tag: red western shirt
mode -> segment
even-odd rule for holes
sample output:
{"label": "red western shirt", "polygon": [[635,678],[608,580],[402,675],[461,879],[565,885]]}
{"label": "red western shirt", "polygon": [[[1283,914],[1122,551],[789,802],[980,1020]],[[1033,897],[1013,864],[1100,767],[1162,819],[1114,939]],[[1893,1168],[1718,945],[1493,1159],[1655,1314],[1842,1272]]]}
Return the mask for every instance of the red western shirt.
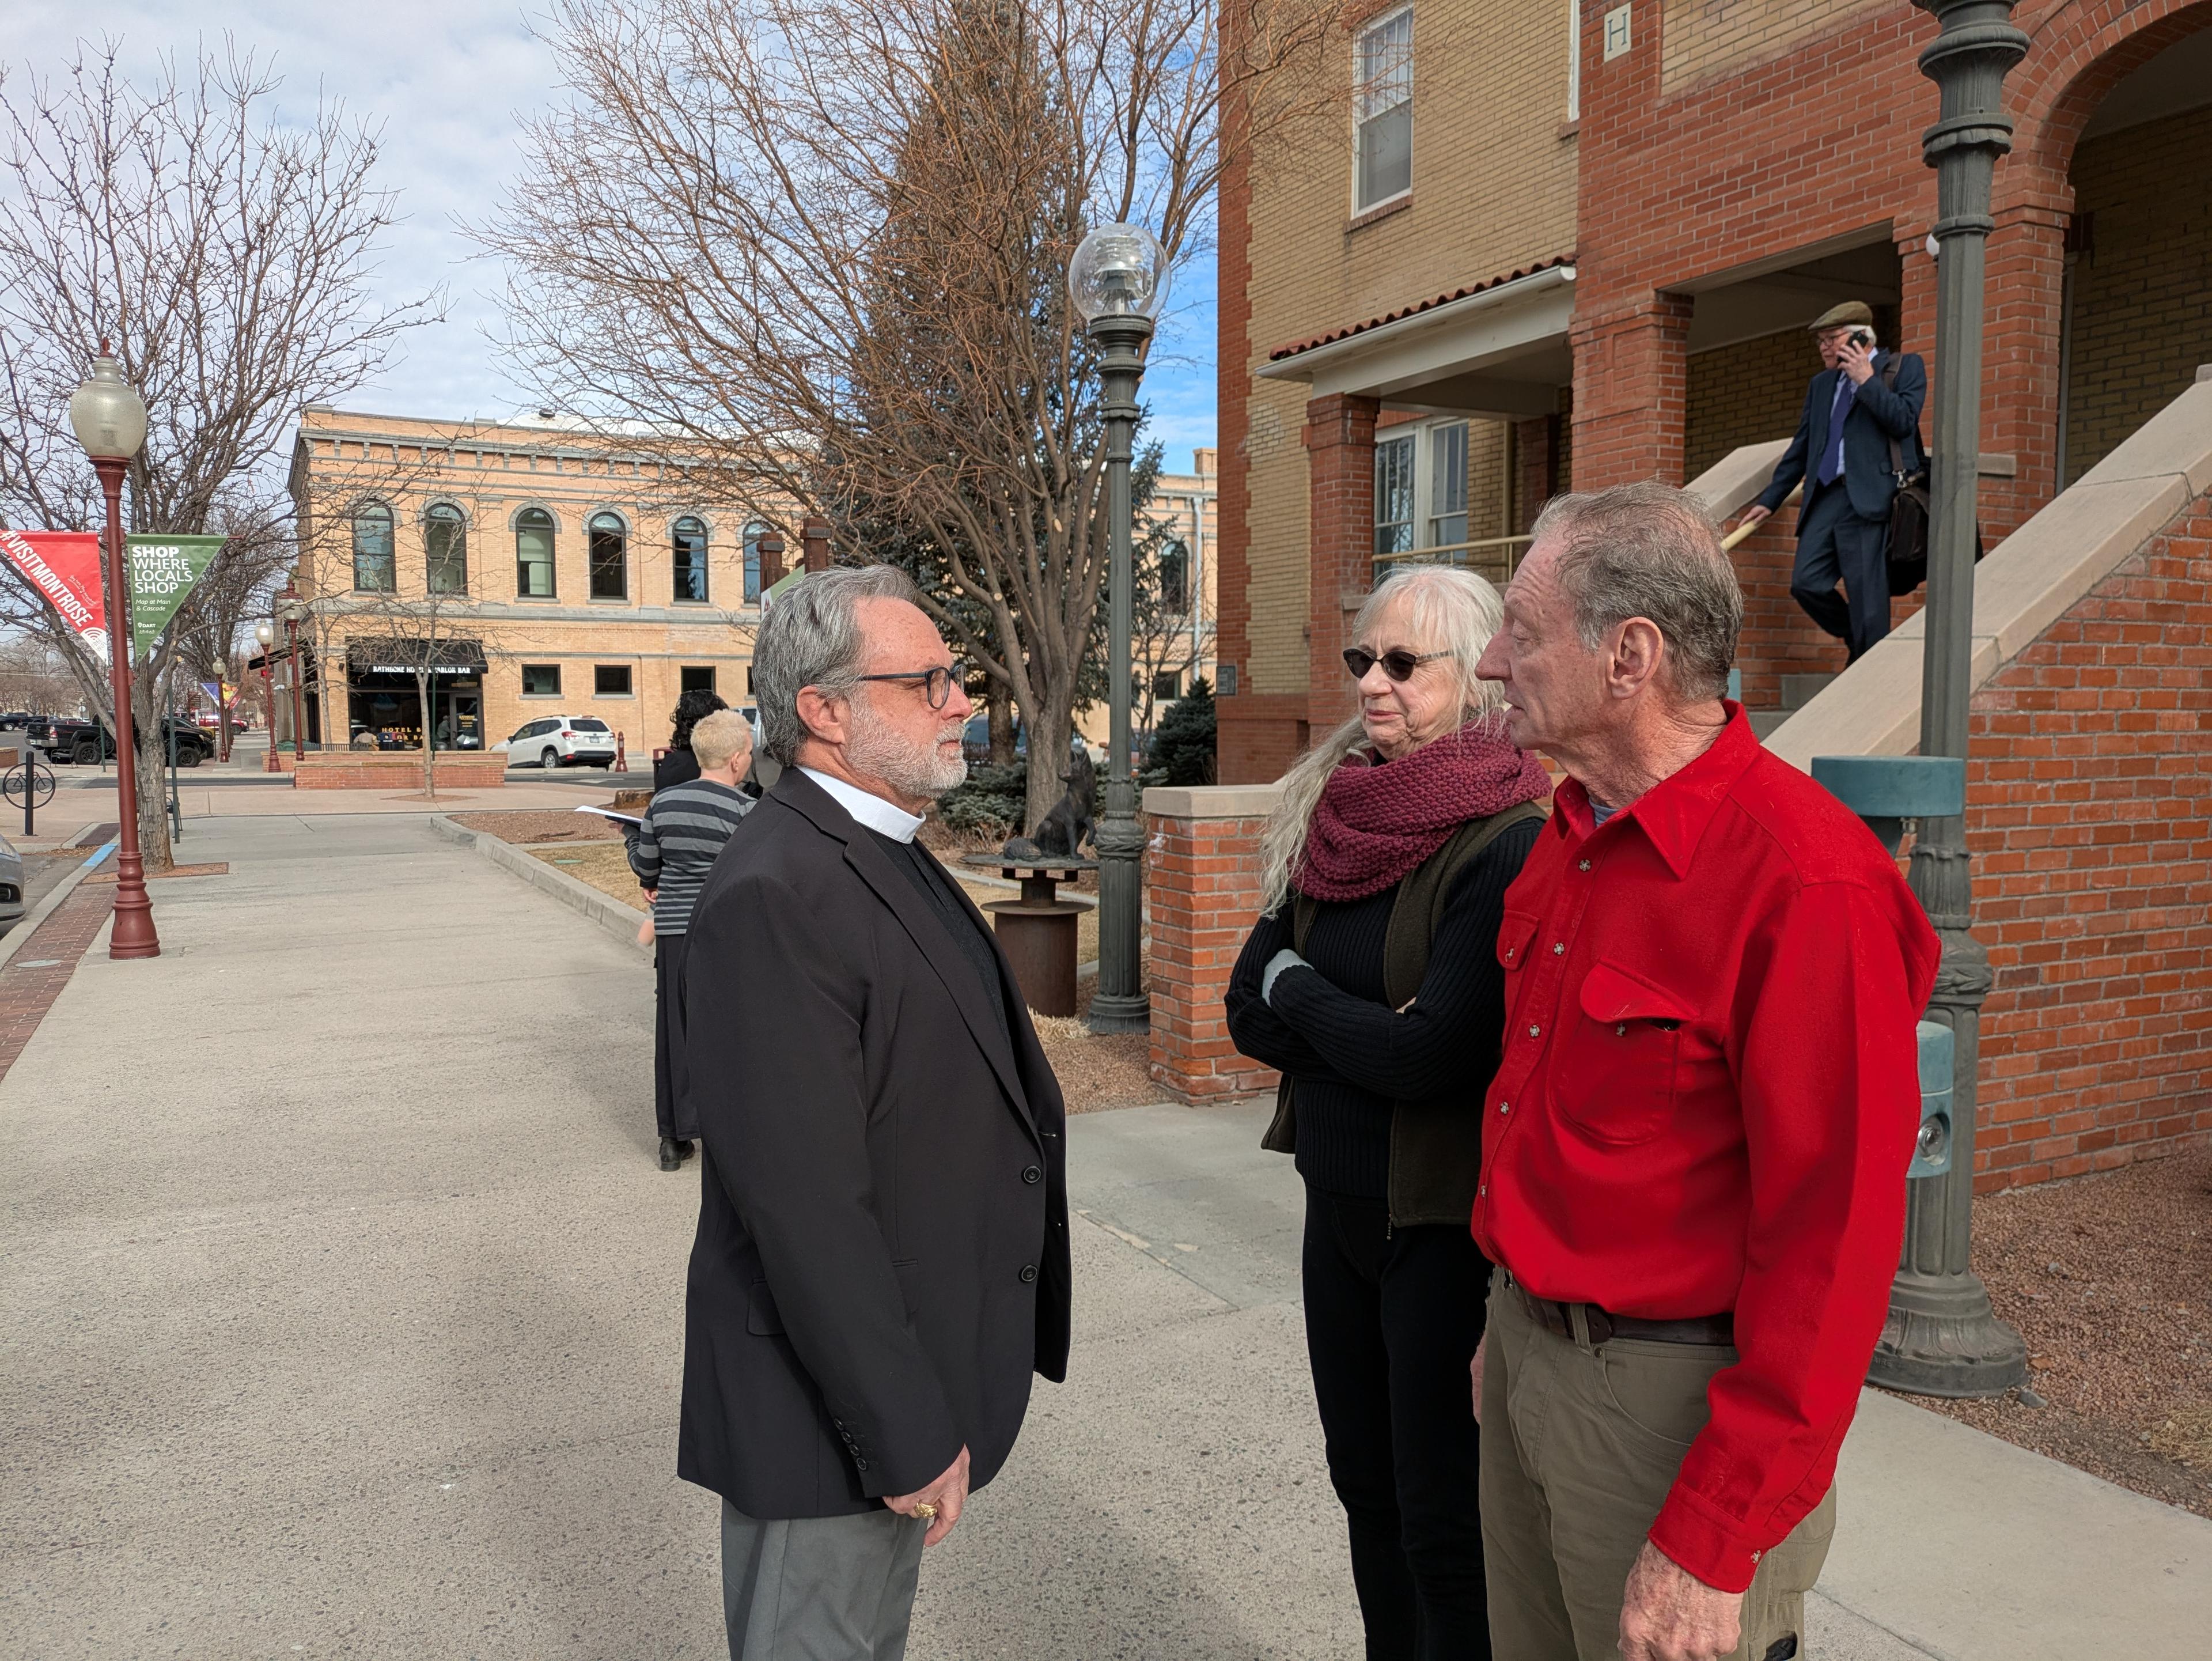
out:
{"label": "red western shirt", "polygon": [[1498,947],[1509,1013],[1502,1064],[1485,1098],[1483,1176],[1472,1220],[1476,1241],[1534,1295],[1654,1320],[1734,1313],[1738,1360],[1712,1380],[1710,1421],[1693,1442],[1649,1536],[1659,1549],[1704,1582],[1730,1591],[1747,1588],[1758,1561],[1825,1495],[1884,1316],[1902,1239],[1906,1166],[1919,1120],[1915,1025],[1933,986],[1939,942],[1888,854],[1833,796],[1759,746],[1740,707],[1730,704],[1728,725],[1705,753],[1596,827],[1586,791],[1571,778],[1556,791],[1556,810],[1507,896]]}

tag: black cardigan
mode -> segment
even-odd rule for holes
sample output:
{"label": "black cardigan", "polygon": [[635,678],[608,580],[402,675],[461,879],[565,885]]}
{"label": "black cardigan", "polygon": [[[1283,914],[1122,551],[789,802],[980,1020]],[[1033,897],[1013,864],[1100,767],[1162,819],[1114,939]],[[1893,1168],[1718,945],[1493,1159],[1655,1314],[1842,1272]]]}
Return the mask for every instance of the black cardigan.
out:
{"label": "black cardigan", "polygon": [[1304,954],[1311,968],[1293,968],[1277,979],[1273,1007],[1261,999],[1261,972],[1278,951],[1293,945],[1291,904],[1260,919],[1239,957],[1224,997],[1230,1032],[1240,1052],[1291,1075],[1297,1085],[1297,1168],[1310,1183],[1334,1193],[1381,1199],[1388,1196],[1392,1103],[1464,1094],[1469,1104],[1468,1135],[1479,1138],[1481,1128],[1474,1110],[1497,1066],[1504,1020],[1503,975],[1495,954],[1504,895],[1532,848],[1541,822],[1532,820],[1504,829],[1455,879],[1437,929],[1425,975],[1414,1001],[1401,1013],[1386,1005],[1382,985],[1385,934],[1398,890],[1318,908]]}

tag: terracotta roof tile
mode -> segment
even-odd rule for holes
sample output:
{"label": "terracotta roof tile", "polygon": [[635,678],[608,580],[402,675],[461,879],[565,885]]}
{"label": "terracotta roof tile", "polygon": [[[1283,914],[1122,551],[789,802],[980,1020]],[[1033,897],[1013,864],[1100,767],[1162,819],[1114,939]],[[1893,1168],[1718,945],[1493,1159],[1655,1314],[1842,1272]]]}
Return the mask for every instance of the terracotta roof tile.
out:
{"label": "terracotta roof tile", "polygon": [[1279,362],[1320,346],[1337,342],[1545,271],[1573,265],[1576,255],[1567,252],[1404,307],[1371,319],[1272,349],[1268,354],[1269,362]]}

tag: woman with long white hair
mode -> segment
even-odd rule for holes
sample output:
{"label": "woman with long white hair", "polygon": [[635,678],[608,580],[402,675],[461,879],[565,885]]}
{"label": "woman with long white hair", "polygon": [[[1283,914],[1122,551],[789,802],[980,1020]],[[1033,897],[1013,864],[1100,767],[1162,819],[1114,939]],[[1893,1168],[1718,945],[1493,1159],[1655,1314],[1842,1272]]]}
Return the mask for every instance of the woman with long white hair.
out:
{"label": "woman with long white hair", "polygon": [[1310,1364],[1332,1481],[1347,1516],[1352,1566],[1371,1659],[1438,1661],[1491,1655],[1478,1503],[1478,1434],[1468,1384],[1491,1273],[1468,1232],[1480,1161],[1482,1090],[1497,1067],[1504,1011],[1497,946],[1504,894],[1535,840],[1550,785],[1541,766],[1504,736],[1499,687],[1475,678],[1475,664],[1503,618],[1498,592],[1479,575],[1451,568],[1419,566],[1389,579],[1364,604],[1345,660],[1359,691],[1360,710],[1292,765],[1263,842],[1266,903],[1225,995],[1230,1031],[1240,1051],[1281,1070],[1279,1110],[1263,1145],[1293,1154],[1308,1190],[1302,1272]]}

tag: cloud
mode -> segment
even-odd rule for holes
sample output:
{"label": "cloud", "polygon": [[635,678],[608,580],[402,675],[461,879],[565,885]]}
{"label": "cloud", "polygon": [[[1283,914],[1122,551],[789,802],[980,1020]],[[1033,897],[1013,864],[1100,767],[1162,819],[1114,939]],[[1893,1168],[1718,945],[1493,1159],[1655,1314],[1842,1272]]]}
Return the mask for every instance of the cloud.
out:
{"label": "cloud", "polygon": [[[143,75],[164,55],[190,56],[201,43],[219,52],[225,34],[275,66],[283,82],[275,103],[282,118],[307,120],[324,95],[381,130],[379,183],[397,192],[404,222],[389,234],[377,269],[376,289],[394,301],[444,285],[452,299],[447,320],[411,332],[380,378],[347,400],[364,411],[451,418],[512,416],[529,397],[501,362],[495,347],[505,276],[499,262],[480,255],[459,225],[486,220],[522,164],[520,124],[559,101],[556,61],[514,0],[376,0],[364,6],[313,8],[262,0],[204,0],[191,9],[191,33],[179,27],[174,3],[118,0],[97,12],[100,29],[121,40],[125,69]],[[1213,274],[1210,259],[1183,271],[1143,392],[1170,471],[1188,468],[1190,447],[1213,442]],[[56,75],[86,33],[82,5],[56,0],[9,0],[0,26],[0,54],[12,80],[24,70]]]}

